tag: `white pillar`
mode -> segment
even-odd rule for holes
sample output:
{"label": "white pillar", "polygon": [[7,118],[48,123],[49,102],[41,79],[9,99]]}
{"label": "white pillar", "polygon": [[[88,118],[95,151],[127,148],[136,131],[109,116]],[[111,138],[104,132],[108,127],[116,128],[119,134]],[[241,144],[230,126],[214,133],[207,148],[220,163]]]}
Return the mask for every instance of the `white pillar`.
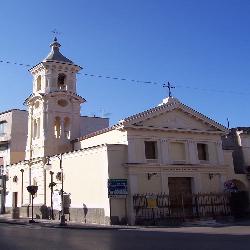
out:
{"label": "white pillar", "polygon": [[162,193],[169,194],[168,179],[168,177],[167,173],[161,172],[161,180],[162,184],[161,191]]}
{"label": "white pillar", "polygon": [[190,164],[198,164],[197,152],[196,143],[193,141],[189,140],[188,143],[189,154]]}
{"label": "white pillar", "polygon": [[160,142],[161,158],[161,163],[164,164],[168,164],[169,162],[169,147],[168,140],[166,139],[161,139]]}
{"label": "white pillar", "polygon": [[216,143],[218,155],[218,161],[220,165],[223,165],[224,163],[224,156],[222,147],[222,143],[220,142],[218,142]]}
{"label": "white pillar", "polygon": [[129,191],[128,200],[128,221],[130,225],[134,225],[135,223],[135,213],[133,205],[133,195],[137,193],[138,193],[138,179],[137,175],[131,174],[129,174],[128,177],[128,193]]}
{"label": "white pillar", "polygon": [[202,192],[203,188],[202,187],[202,174],[196,174],[193,178],[193,185],[192,189],[193,188],[192,192],[195,193],[197,193]]}

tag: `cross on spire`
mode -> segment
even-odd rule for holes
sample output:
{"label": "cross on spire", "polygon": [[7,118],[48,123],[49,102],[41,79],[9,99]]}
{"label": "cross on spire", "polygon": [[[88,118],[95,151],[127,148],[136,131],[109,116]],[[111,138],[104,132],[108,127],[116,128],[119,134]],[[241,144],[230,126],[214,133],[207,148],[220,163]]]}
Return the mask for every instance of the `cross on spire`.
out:
{"label": "cross on spire", "polygon": [[55,40],[57,36],[61,34],[61,32],[59,32],[56,28],[52,30],[51,33],[53,33],[55,37]]}
{"label": "cross on spire", "polygon": [[168,89],[168,97],[172,97],[172,94],[171,89],[176,88],[174,86],[170,84],[170,83],[169,81],[166,85],[164,82],[163,87],[167,87]]}

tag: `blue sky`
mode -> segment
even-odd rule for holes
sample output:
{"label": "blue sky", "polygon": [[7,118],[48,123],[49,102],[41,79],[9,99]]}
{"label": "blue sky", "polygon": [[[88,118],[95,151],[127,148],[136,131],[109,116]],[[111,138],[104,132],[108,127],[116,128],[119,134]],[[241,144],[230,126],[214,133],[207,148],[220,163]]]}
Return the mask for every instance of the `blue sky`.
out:
{"label": "blue sky", "polygon": [[[169,81],[177,87],[173,90],[173,95],[187,105],[225,125],[228,116],[231,126],[249,126],[250,72],[250,0],[110,0],[89,0],[53,1],[45,0],[41,2],[24,0],[9,0],[0,2],[0,29],[1,33],[0,46],[0,60],[36,65],[49,53],[49,45],[53,38],[51,31],[55,28],[62,33],[57,37],[62,45],[61,52],[77,64],[83,67],[82,73],[101,75],[156,82],[160,84],[144,84],[78,75],[78,93],[86,99],[87,103],[82,106],[82,115],[101,115],[108,112],[112,124],[125,117],[155,106],[167,95],[167,90],[161,87],[163,83]],[[11,64],[0,63],[0,111],[13,108],[24,109],[23,102],[31,92],[32,80],[27,68]]]}

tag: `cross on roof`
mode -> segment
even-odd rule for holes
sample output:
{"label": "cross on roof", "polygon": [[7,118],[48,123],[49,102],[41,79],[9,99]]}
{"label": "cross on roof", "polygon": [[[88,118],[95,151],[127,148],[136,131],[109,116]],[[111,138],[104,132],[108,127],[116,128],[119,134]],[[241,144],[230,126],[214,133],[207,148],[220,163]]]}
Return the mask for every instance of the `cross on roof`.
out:
{"label": "cross on roof", "polygon": [[176,88],[174,86],[170,84],[170,83],[169,81],[166,85],[164,82],[163,87],[167,87],[168,89],[168,96],[171,97],[172,97],[171,89]]}
{"label": "cross on roof", "polygon": [[50,32],[53,33],[55,37],[61,34],[61,32],[60,32],[56,29],[54,29]]}

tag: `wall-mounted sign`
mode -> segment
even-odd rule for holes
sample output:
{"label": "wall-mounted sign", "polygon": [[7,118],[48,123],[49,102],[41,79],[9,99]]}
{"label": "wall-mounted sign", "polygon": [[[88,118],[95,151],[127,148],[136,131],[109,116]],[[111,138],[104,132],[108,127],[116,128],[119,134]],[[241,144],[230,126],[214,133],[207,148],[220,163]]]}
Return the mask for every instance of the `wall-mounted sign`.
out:
{"label": "wall-mounted sign", "polygon": [[126,197],[128,193],[127,179],[109,179],[108,182],[108,194],[109,198],[126,198]]}

